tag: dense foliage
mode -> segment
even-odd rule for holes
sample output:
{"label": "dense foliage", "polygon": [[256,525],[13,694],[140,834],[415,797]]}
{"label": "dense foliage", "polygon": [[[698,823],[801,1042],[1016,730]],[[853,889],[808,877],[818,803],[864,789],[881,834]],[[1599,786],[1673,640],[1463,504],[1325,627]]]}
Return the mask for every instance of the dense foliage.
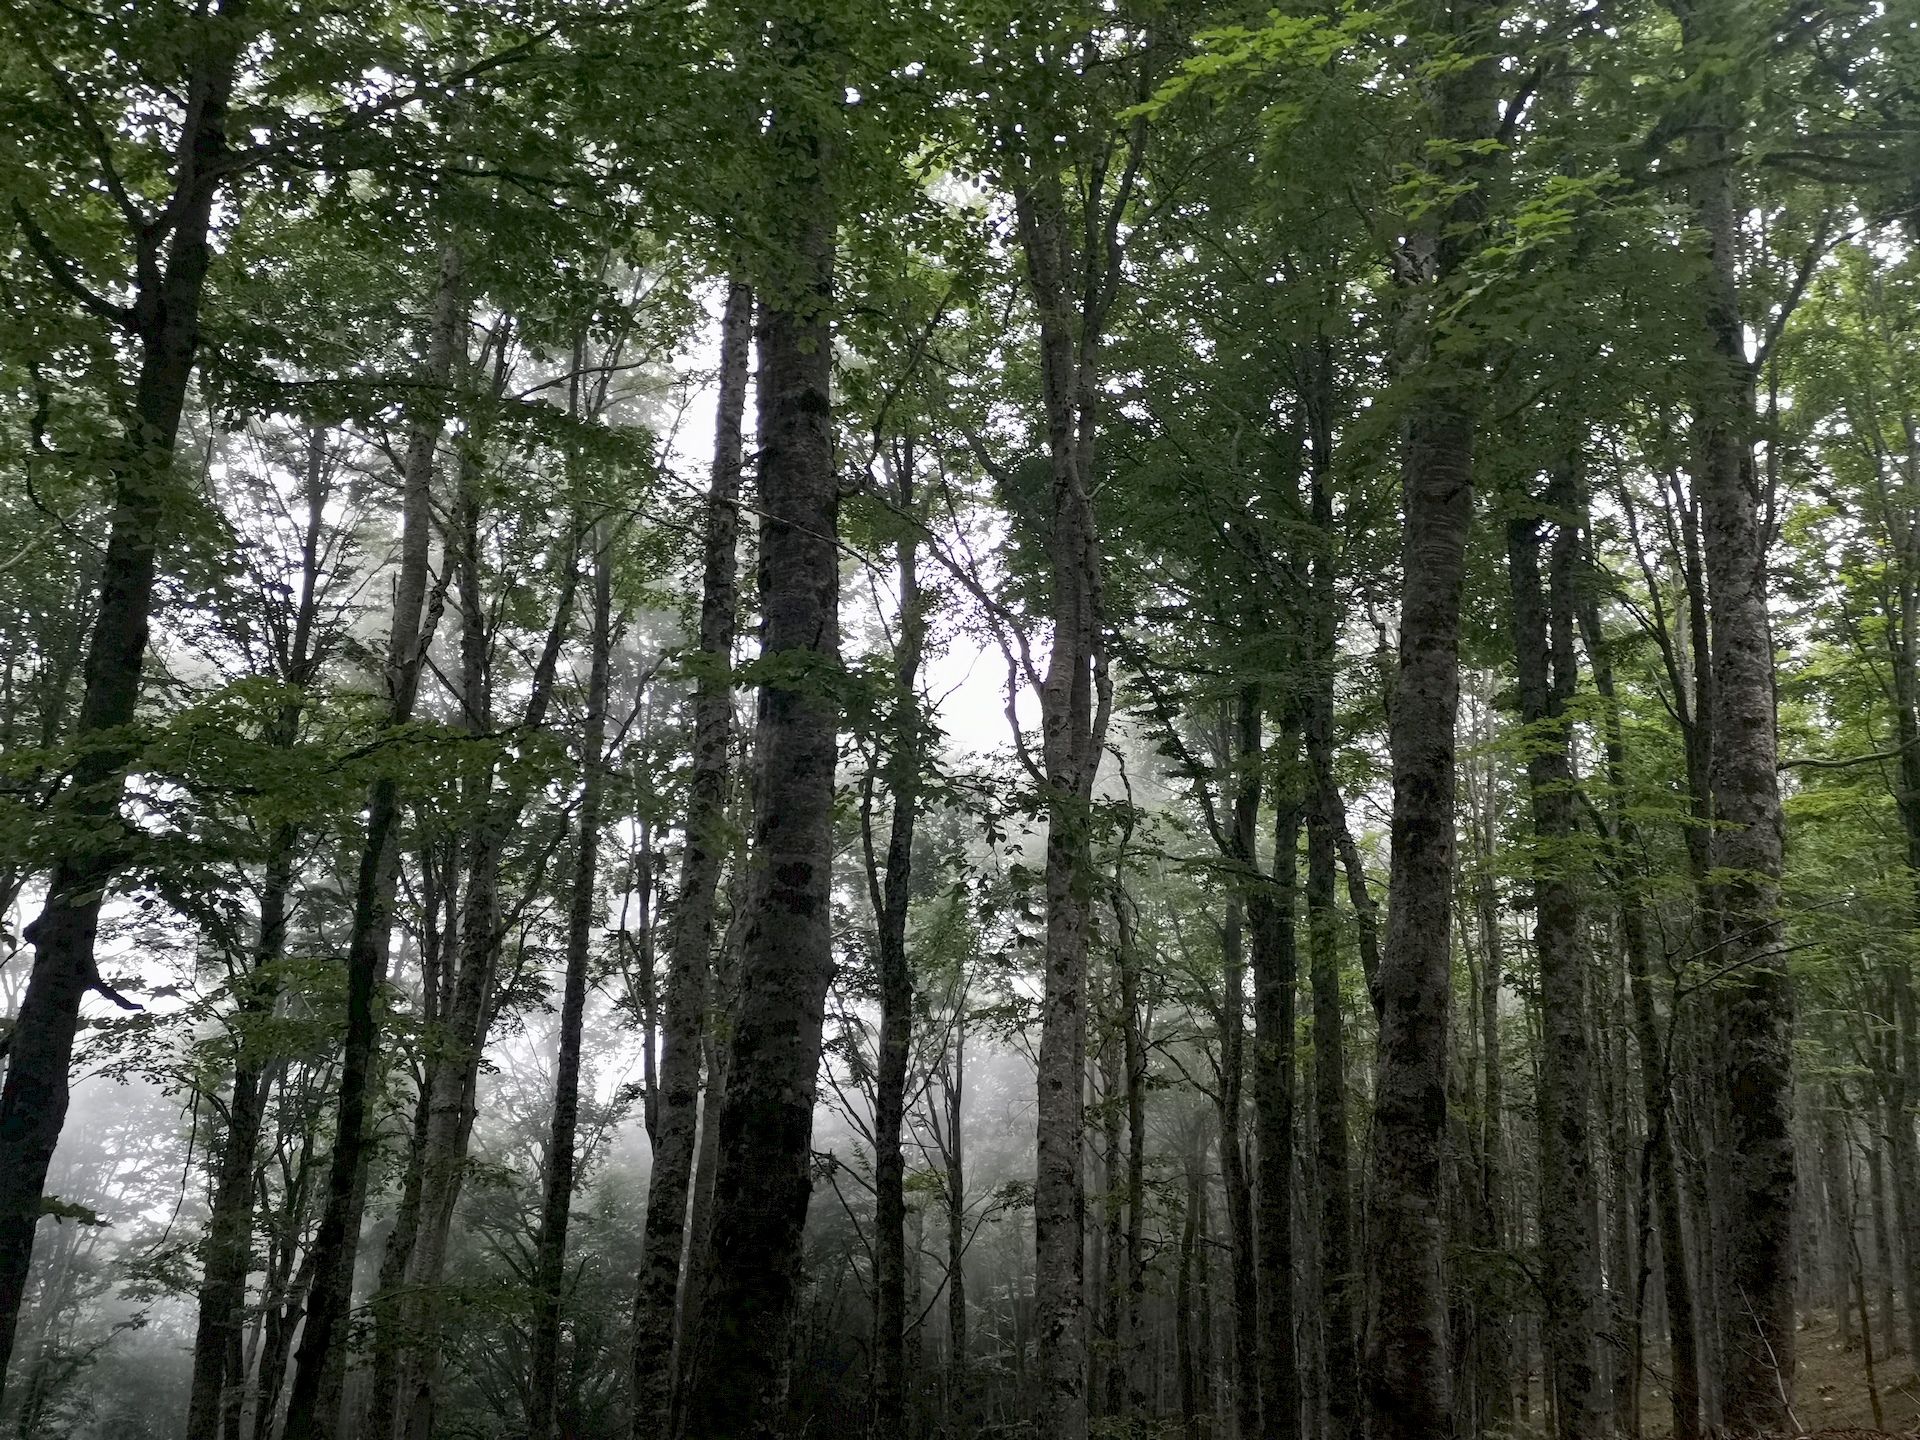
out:
{"label": "dense foliage", "polygon": [[1920,19],[1893,0],[1429,1],[1264,8],[1207,0],[701,1],[12,0],[0,27],[0,1425],[24,1437],[741,1439],[766,1436],[1754,1437],[1920,1417]]}

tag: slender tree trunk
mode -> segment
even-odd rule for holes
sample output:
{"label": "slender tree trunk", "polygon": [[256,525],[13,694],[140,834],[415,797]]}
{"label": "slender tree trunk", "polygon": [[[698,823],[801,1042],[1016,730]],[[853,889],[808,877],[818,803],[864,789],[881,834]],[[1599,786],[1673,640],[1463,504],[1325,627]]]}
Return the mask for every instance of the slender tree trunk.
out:
{"label": "slender tree trunk", "polygon": [[1205,1145],[1189,1143],[1185,1158],[1186,1189],[1179,1246],[1175,1296],[1177,1394],[1184,1440],[1202,1440],[1202,1404],[1210,1379],[1199,1367],[1194,1334],[1197,1323],[1193,1278],[1200,1248],[1204,1243],[1200,1223],[1204,1208],[1205,1170]]}
{"label": "slender tree trunk", "polygon": [[1123,1025],[1122,1050],[1124,1066],[1127,1146],[1125,1180],[1126,1219],[1124,1280],[1125,1290],[1120,1309],[1118,1351],[1124,1404],[1128,1414],[1138,1416],[1146,1407],[1146,1397],[1141,1387],[1142,1308],[1146,1297],[1147,1256],[1145,1246],[1146,1177],[1146,1018],[1142,1012],[1142,959],[1136,940],[1132,904],[1121,878],[1117,877],[1114,898],[1116,949]]}
{"label": "slender tree trunk", "polygon": [[1823,1212],[1824,1294],[1818,1297],[1834,1311],[1843,1349],[1850,1349],[1859,1342],[1858,1317],[1852,1306],[1853,1273],[1852,1263],[1857,1247],[1851,1198],[1850,1158],[1841,1127],[1836,1093],[1831,1088],[1822,1098],[1818,1120],[1817,1142],[1820,1158],[1820,1185]]}
{"label": "slender tree trunk", "polygon": [[962,1127],[966,1019],[964,990],[958,1001],[951,1056],[946,1073],[946,1129],[945,1174],[948,1228],[947,1233],[949,1357],[948,1415],[962,1437],[970,1433],[974,1412],[969,1363],[969,1333],[964,1258],[966,1247],[965,1220],[965,1175]]}
{"label": "slender tree trunk", "polygon": [[[399,1307],[403,1281],[418,1228],[428,1115],[428,1085],[423,1063],[414,1101],[399,1194],[369,1306],[372,1320],[367,1382],[362,1388],[359,1424],[363,1433],[376,1434],[383,1428],[374,1417],[384,1413],[395,1392],[401,1344]],[[427,1034],[436,1030],[445,1006],[450,957],[457,952],[460,914],[457,843],[443,844],[444,858],[435,856],[433,845],[423,846],[418,858],[421,877],[422,928],[420,1025]]]}
{"label": "slender tree trunk", "polygon": [[[495,796],[495,770],[489,765],[468,785],[466,799],[475,816],[464,839],[465,865],[457,953],[449,1001],[437,1017],[425,1072],[425,1122],[418,1154],[419,1192],[415,1229],[406,1257],[398,1298],[399,1340],[390,1424],[394,1440],[427,1440],[432,1427],[440,1364],[441,1282],[456,1208],[465,1175],[480,1062],[491,1017],[500,939],[500,865],[514,816],[511,802]],[[481,510],[479,441],[471,432],[461,438],[458,493],[449,545],[460,609],[461,703],[464,729],[477,737],[493,728],[490,644],[479,539]]]}
{"label": "slender tree trunk", "polygon": [[[926,636],[925,605],[918,582],[918,536],[910,531],[896,543],[896,572],[900,609],[885,779],[892,807],[884,862],[875,852],[870,803],[863,807],[862,826],[869,889],[877,924],[881,1011],[879,1028],[874,1121],[875,1283],[873,1393],[869,1427],[873,1440],[892,1440],[905,1434],[907,1291],[905,1160],[902,1145],[912,1033],[913,983],[906,933],[911,894],[911,864],[924,753],[917,689]],[[913,512],[914,448],[906,442],[895,457],[896,506],[905,514]]]}
{"label": "slender tree trunk", "polygon": [[[810,1184],[813,1098],[832,963],[831,866],[837,711],[830,679],[838,667],[838,481],[833,462],[831,409],[834,224],[823,180],[827,137],[777,121],[770,143],[793,163],[787,200],[797,289],[764,298],[760,415],[762,653],[772,668],[760,687],[754,845],[727,1083],[720,1110],[717,1164],[705,1280],[688,1354],[682,1440],[738,1440],[777,1435],[785,1429],[785,1361]],[[804,37],[783,27],[774,38],[792,61],[804,57]]]}
{"label": "slender tree trunk", "polygon": [[1099,366],[1104,324],[1119,283],[1120,228],[1144,139],[1143,121],[1132,130],[1119,194],[1081,196],[1085,213],[1070,217],[1058,158],[1051,149],[1026,159],[1014,192],[1017,227],[1040,330],[1040,365],[1050,464],[1048,555],[1051,651],[1039,688],[1047,829],[1045,970],[1037,1080],[1035,1223],[1036,1361],[1040,1375],[1037,1419],[1058,1440],[1083,1440],[1087,1430],[1088,1372],[1084,1284],[1085,1194],[1082,1091],[1086,1043],[1087,938],[1091,903],[1091,802],[1111,705],[1101,613],[1101,563],[1093,500],[1093,460],[1100,399]]}
{"label": "slender tree trunk", "polygon": [[[1920,530],[1912,521],[1896,528],[1888,517],[1899,559],[1897,599],[1888,605],[1885,619],[1888,689],[1894,712],[1899,753],[1896,800],[1904,834],[1912,913],[1920,925],[1920,693],[1920,673],[1916,673],[1916,650],[1920,648],[1920,590],[1915,581]],[[1899,1194],[1910,1197],[1920,1182],[1920,1149],[1916,1148],[1913,1119],[1916,1054],[1916,1002],[1911,962],[1905,951],[1898,950],[1886,969],[1894,1027],[1883,1048],[1882,1084],[1888,1115],[1891,1158]],[[1920,1354],[1920,1207],[1909,1198],[1901,1205],[1903,1276],[1910,1353]]]}
{"label": "slender tree trunk", "polygon": [[[1843,1153],[1842,1163],[1846,1185],[1844,1217],[1853,1299],[1860,1327],[1864,1376],[1875,1426],[1884,1430],[1885,1420],[1875,1369],[1873,1330],[1867,1304],[1864,1265],[1858,1243],[1858,1202],[1854,1168],[1847,1138],[1851,1126],[1843,1119],[1834,1127]],[[1834,1099],[1838,1102],[1842,1099],[1836,1090]]]}
{"label": "slender tree trunk", "polygon": [[715,449],[705,528],[699,647],[701,670],[695,681],[693,755],[681,872],[671,931],[653,1154],[635,1310],[632,1364],[634,1440],[652,1440],[667,1433],[672,1403],[677,1303],[699,1112],[699,1084],[717,884],[726,852],[726,790],[733,715],[730,671],[738,596],[738,506],[753,304],[750,287],[739,278],[731,280],[722,321]]}
{"label": "slender tree trunk", "polygon": [[[1887,1149],[1886,1167],[1891,1184],[1894,1243],[1890,1248],[1897,1261],[1898,1297],[1905,1310],[1909,1353],[1920,1353],[1920,1318],[1920,1247],[1913,1238],[1920,1232],[1920,1152],[1914,1144],[1912,1115],[1900,1105],[1904,1092],[1899,1078],[1892,1072],[1899,1063],[1897,1056],[1887,1057],[1882,1076],[1881,1110]],[[1888,1329],[1890,1336],[1896,1332],[1890,1319]]]}
{"label": "slender tree trunk", "polygon": [[136,717],[154,595],[159,541],[168,516],[178,433],[196,364],[212,214],[227,168],[228,106],[244,32],[246,0],[222,0],[198,31],[182,41],[190,54],[181,137],[168,205],[173,229],[163,257],[150,237],[140,235],[141,274],[133,306],[118,316],[136,358],[130,414],[105,463],[111,503],[97,606],[86,652],[84,693],[72,738],[77,748],[70,781],[56,802],[62,833],[81,837],[55,859],[43,909],[22,935],[34,948],[33,964],[8,1042],[8,1062],[0,1099],[0,1392],[23,1301],[47,1172],[67,1116],[72,1052],[83,999],[102,984],[94,957],[98,923],[107,888],[124,861],[113,835],[127,766],[135,756],[124,736]]}
{"label": "slender tree trunk", "polygon": [[[393,777],[381,777],[370,788],[364,841],[357,874],[347,956],[346,1027],[334,1143],[322,1215],[313,1244],[314,1274],[298,1351],[283,1440],[329,1440],[320,1415],[324,1374],[332,1358],[335,1334],[348,1310],[364,1200],[368,1133],[378,1039],[375,997],[385,971],[398,858],[399,790]],[[386,664],[388,727],[403,726],[412,716],[422,662],[438,610],[427,608],[434,462],[443,424],[437,397],[413,424],[403,468],[402,531]],[[443,392],[450,381],[456,347],[463,347],[465,319],[463,265],[458,249],[443,248],[423,374],[428,386]]]}
{"label": "slender tree trunk", "polygon": [[257,1440],[271,1437],[297,1329],[302,1322],[313,1275],[313,1249],[295,1245],[293,1237],[299,1234],[309,1206],[308,1182],[314,1145],[310,1130],[301,1130],[296,1163],[290,1168],[289,1194],[276,1216],[269,1247],[269,1260],[264,1299],[263,1338],[253,1432]]}
{"label": "slender tree trunk", "polygon": [[579,833],[569,900],[566,960],[556,1072],[556,1090],[548,1145],[542,1211],[535,1266],[536,1312],[531,1348],[528,1428],[530,1440],[560,1440],[562,1419],[559,1405],[561,1328],[567,1236],[575,1177],[582,1039],[593,929],[597,906],[598,860],[612,634],[611,566],[609,524],[603,517],[595,527],[593,592],[587,701],[581,737],[582,784],[578,823]]}
{"label": "slender tree trunk", "polygon": [[1898,1348],[1894,1295],[1894,1274],[1897,1266],[1888,1214],[1884,1164],[1869,1110],[1865,1126],[1864,1154],[1876,1258],[1876,1273],[1881,1327],[1887,1338],[1887,1353],[1890,1357]]}
{"label": "slender tree trunk", "polygon": [[[1482,1066],[1474,1225],[1478,1244],[1490,1250],[1503,1250],[1509,1241],[1509,1204],[1503,1188],[1509,1167],[1505,1125],[1505,1065],[1501,1008],[1506,972],[1506,948],[1496,884],[1495,832],[1497,803],[1490,763],[1473,799],[1469,833],[1473,852],[1473,896],[1480,954],[1477,996],[1480,1059]],[[1478,1286],[1475,1383],[1479,1423],[1489,1432],[1510,1421],[1513,1395],[1514,1319],[1511,1306],[1499,1283]]]}
{"label": "slender tree trunk", "polygon": [[1117,1006],[1111,1012],[1098,1015],[1099,1053],[1093,1062],[1089,1079],[1093,1110],[1098,1114],[1101,1173],[1099,1192],[1101,1223],[1088,1237],[1092,1291],[1097,1301],[1092,1366],[1094,1383],[1089,1404],[1091,1419],[1104,1419],[1118,1415],[1123,1405],[1122,1379],[1118,1366],[1120,1311],[1120,1281],[1125,1218],[1121,1179],[1122,1117],[1120,1099],[1123,1089]]}
{"label": "slender tree trunk", "polygon": [[[731,1058],[729,1041],[710,1026],[702,1044],[706,1078],[701,1096],[694,1174],[686,1224],[687,1233],[682,1265],[683,1277],[674,1341],[675,1357],[684,1357],[704,1300],[712,1241],[713,1200],[719,1156],[719,1116],[726,1092]],[[717,952],[713,978],[713,1010],[719,1015],[731,1014],[738,990],[744,929],[743,900],[747,879],[745,868],[736,868],[729,879],[731,920]],[[676,1434],[685,1401],[685,1361],[676,1358],[669,1435]],[[754,767],[749,767],[749,790]]]}
{"label": "slender tree trunk", "polygon": [[[1239,1435],[1259,1434],[1258,1315],[1253,1207],[1242,1147],[1242,1089],[1245,1071],[1243,1014],[1245,889],[1239,877],[1234,878],[1222,931],[1223,981],[1221,1056],[1221,1166],[1232,1258],[1230,1289],[1232,1392]],[[1244,687],[1238,701],[1233,734],[1227,746],[1233,803],[1230,855],[1243,871],[1252,865],[1260,794],[1261,711],[1257,687]]]}
{"label": "slender tree trunk", "polygon": [[1366,879],[1362,860],[1346,823],[1344,804],[1336,789],[1328,798],[1336,819],[1336,845],[1353,915],[1357,942],[1370,1002],[1377,1016],[1381,1006],[1380,977],[1382,970],[1377,902],[1373,900]]}
{"label": "slender tree trunk", "polygon": [[1540,516],[1520,514],[1509,521],[1508,544],[1512,628],[1532,827],[1531,862],[1542,1032],[1538,1103],[1542,1180],[1541,1236],[1545,1310],[1543,1339],[1560,1435],[1568,1440],[1596,1440],[1610,1427],[1597,1349],[1602,1325],[1597,1282],[1601,1273],[1590,1123],[1593,1076],[1590,1063],[1575,830],[1571,730],[1565,709],[1576,685],[1571,584],[1577,544],[1569,477],[1557,474],[1546,499],[1557,529],[1546,593],[1542,593]]}
{"label": "slender tree trunk", "polygon": [[1306,422],[1310,439],[1309,511],[1315,534],[1310,573],[1310,690],[1303,736],[1308,773],[1306,909],[1312,1021],[1314,1178],[1318,1204],[1320,1307],[1324,1336],[1325,1440],[1356,1440],[1360,1425],[1351,1164],[1349,1144],[1344,1011],[1337,901],[1339,842],[1345,825],[1334,771],[1335,687],[1339,651],[1332,476],[1331,353],[1323,340],[1312,351]]}
{"label": "slender tree trunk", "polygon": [[[1611,792],[1614,883],[1619,890],[1628,982],[1646,1128],[1642,1154],[1642,1191],[1650,1191],[1652,1213],[1657,1218],[1673,1380],[1670,1390],[1673,1440],[1699,1440],[1701,1433],[1701,1384],[1694,1299],[1673,1133],[1670,1058],[1660,1026],[1648,962],[1654,943],[1634,857],[1638,854],[1637,830],[1623,812],[1627,805],[1624,733],[1609,654],[1596,607],[1589,599],[1583,608],[1583,626],[1597,693],[1602,703],[1608,783]],[[1646,1219],[1642,1221],[1642,1266],[1646,1266]],[[1645,1307],[1636,1299],[1636,1314]]]}
{"label": "slender tree trunk", "polygon": [[[272,1065],[248,1030],[271,1012],[281,990],[275,968],[285,955],[289,906],[294,882],[298,827],[283,824],[274,831],[262,881],[258,935],[251,970],[237,981],[235,1072],[202,1251],[203,1276],[198,1294],[197,1321],[190,1382],[187,1434],[212,1436],[224,1416],[235,1425],[246,1376],[233,1363],[245,1322],[246,1282],[251,1269],[257,1152],[272,1086]],[[312,678],[320,542],[327,494],[325,432],[317,427],[309,437],[300,589],[287,654],[286,681],[299,693],[278,712],[269,741],[279,747],[291,747],[297,737],[306,687]]]}
{"label": "slender tree trunk", "polygon": [[1254,977],[1255,1057],[1253,1070],[1257,1168],[1258,1378],[1263,1436],[1281,1440],[1298,1435],[1300,1400],[1293,1332],[1294,1266],[1292,1199],[1296,958],[1297,849],[1302,813],[1296,730],[1282,730],[1283,751],[1275,761],[1274,866],[1268,883],[1254,890],[1249,902]]}

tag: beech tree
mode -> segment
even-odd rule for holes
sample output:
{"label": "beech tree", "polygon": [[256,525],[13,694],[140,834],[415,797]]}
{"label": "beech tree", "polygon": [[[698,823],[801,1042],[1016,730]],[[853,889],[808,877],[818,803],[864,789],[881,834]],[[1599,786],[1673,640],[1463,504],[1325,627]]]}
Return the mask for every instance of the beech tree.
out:
{"label": "beech tree", "polygon": [[1442,0],[1393,11],[1179,4],[296,6],[273,0],[177,0],[92,10],[27,0],[0,19],[0,437],[0,1426],[30,1437],[1147,1437],[1774,1437],[1911,1430],[1919,1302],[1920,368],[1914,169],[1920,46],[1902,9],[1689,0],[1632,12]]}

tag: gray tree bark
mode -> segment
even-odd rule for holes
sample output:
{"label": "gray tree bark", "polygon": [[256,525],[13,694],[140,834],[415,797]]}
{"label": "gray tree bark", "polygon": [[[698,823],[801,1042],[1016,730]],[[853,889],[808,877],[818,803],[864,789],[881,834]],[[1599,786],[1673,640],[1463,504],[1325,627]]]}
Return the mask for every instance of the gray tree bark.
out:
{"label": "gray tree bark", "polygon": [[554,1102],[547,1151],[535,1269],[536,1311],[529,1359],[529,1440],[560,1440],[563,1418],[559,1404],[561,1329],[566,1248],[575,1176],[581,1052],[593,926],[598,900],[598,867],[611,648],[613,643],[611,538],[609,522],[603,517],[593,526],[594,564],[588,687],[580,742],[581,784],[577,844],[570,887],[566,952]]}
{"label": "gray tree bark", "polygon": [[[1326,1440],[1354,1440],[1360,1423],[1357,1314],[1346,1080],[1346,1060],[1339,921],[1336,907],[1338,852],[1343,812],[1334,771],[1334,684],[1338,657],[1330,435],[1323,386],[1315,386],[1316,402],[1308,414],[1314,456],[1309,504],[1316,535],[1311,568],[1311,685],[1304,736],[1308,773],[1306,906],[1312,1019],[1314,1175],[1318,1200],[1320,1303],[1325,1338]],[[1323,365],[1328,358],[1323,347],[1315,358]]]}
{"label": "gray tree bark", "polygon": [[[223,0],[183,42],[185,100],[177,159],[164,212],[169,225],[143,224],[134,239],[140,258],[133,306],[120,309],[83,290],[85,308],[104,314],[128,342],[133,373],[129,409],[104,463],[111,505],[94,622],[87,642],[82,703],[72,737],[78,748],[69,783],[55,802],[63,825],[74,837],[53,864],[43,909],[22,935],[35,948],[32,967],[8,1041],[8,1064],[0,1098],[0,1393],[28,1279],[46,1176],[66,1118],[73,1047],[83,999],[104,984],[94,961],[98,921],[106,890],[124,861],[112,834],[132,753],[123,736],[136,717],[155,588],[158,549],[174,486],[172,471],[179,430],[197,361],[214,204],[229,174],[228,107],[244,35],[245,0]],[[11,205],[35,252],[64,289],[80,286],[17,197]]]}
{"label": "gray tree bark", "polygon": [[1253,1070],[1257,1181],[1256,1230],[1258,1328],[1257,1371],[1263,1435],[1284,1440],[1299,1434],[1300,1392],[1293,1331],[1295,1253],[1293,1244],[1294,1072],[1295,991],[1297,982],[1296,924],[1298,834],[1303,815],[1297,728],[1283,728],[1274,760],[1274,851],[1271,876],[1251,894],[1249,905],[1254,981],[1255,1052]]}
{"label": "gray tree bark", "polygon": [[[874,1111],[875,1263],[874,1352],[872,1399],[869,1427],[873,1440],[890,1440],[905,1433],[907,1293],[905,1158],[902,1148],[912,1030],[913,982],[906,935],[911,895],[913,846],[925,756],[924,729],[917,690],[927,631],[926,601],[918,580],[919,533],[910,529],[895,543],[896,577],[900,606],[884,775],[892,809],[883,860],[875,845],[870,802],[862,807],[862,828],[869,892],[877,923],[881,1002]],[[913,513],[915,448],[907,441],[896,452],[894,505],[905,514]]]}
{"label": "gray tree bark", "polygon": [[1039,317],[1041,373],[1050,465],[1049,535],[1051,650],[1040,690],[1044,790],[1047,810],[1045,974],[1037,1078],[1035,1221],[1036,1273],[1036,1359],[1040,1376],[1039,1421],[1058,1440],[1085,1440],[1089,1388],[1084,1285],[1085,1192],[1082,1097],[1086,1039],[1087,938],[1091,900],[1091,801],[1111,705],[1101,613],[1101,567],[1092,491],[1102,334],[1120,278],[1121,218],[1130,197],[1145,129],[1136,124],[1117,195],[1105,195],[1103,175],[1077,225],[1069,214],[1057,158],[1050,151],[1030,158],[1012,190],[1029,288]]}
{"label": "gray tree bark", "polygon": [[[791,243],[785,284],[763,295],[760,442],[762,656],[766,674],[759,688],[753,851],[727,1082],[718,1117],[718,1154],[704,1282],[688,1342],[684,1407],[677,1427],[684,1440],[739,1440],[780,1434],[784,1428],[785,1362],[811,1178],[812,1114],[832,953],[831,883],[833,785],[837,744],[839,482],[834,468],[831,408],[834,220],[826,178],[831,142],[802,116],[777,116],[768,145],[789,169],[780,222]],[[790,65],[803,65],[812,36],[782,25],[773,40]]]}
{"label": "gray tree bark", "polygon": [[[1701,1429],[1701,1383],[1694,1296],[1672,1124],[1672,1082],[1668,1049],[1659,1021],[1649,964],[1654,942],[1636,857],[1640,852],[1636,828],[1627,813],[1625,732],[1614,684],[1611,656],[1595,602],[1590,594],[1581,598],[1580,618],[1596,692],[1601,702],[1607,782],[1610,793],[1608,839],[1613,884],[1618,894],[1632,1019],[1646,1130],[1641,1159],[1641,1189],[1650,1203],[1651,1217],[1643,1212],[1641,1246],[1643,1277],[1647,1264],[1648,1219],[1657,1220],[1672,1370],[1670,1397],[1673,1440],[1699,1440]],[[1635,1316],[1644,1312],[1644,1299],[1636,1295]]]}
{"label": "gray tree bark", "polygon": [[648,1440],[667,1433],[674,1385],[674,1340],[691,1179],[699,1117],[699,1086],[717,886],[726,851],[726,795],[733,716],[731,662],[738,597],[738,507],[753,305],[750,287],[738,277],[730,282],[720,336],[720,386],[716,405],[715,448],[705,524],[699,643],[700,671],[695,681],[693,751],[681,872],[671,928],[652,1160],[634,1319],[632,1366],[634,1436]]}
{"label": "gray tree bark", "polygon": [[[1602,1323],[1598,1287],[1601,1272],[1590,1110],[1593,1076],[1589,1053],[1575,824],[1571,726],[1566,710],[1577,683],[1572,583],[1579,534],[1572,520],[1570,477],[1557,472],[1546,496],[1545,513],[1518,513],[1508,523],[1508,556],[1512,627],[1532,834],[1530,862],[1535,911],[1535,947],[1540,976],[1541,1040],[1537,1105],[1541,1149],[1544,1340],[1558,1433],[1567,1440],[1595,1440],[1610,1428],[1598,1352]],[[1555,524],[1549,576],[1543,593],[1540,554],[1543,519]]]}
{"label": "gray tree bark", "polygon": [[[1367,1390],[1373,1440],[1425,1440],[1452,1432],[1454,1417],[1443,1268],[1446,1231],[1442,1188],[1445,1145],[1460,603],[1473,499],[1473,458],[1480,365],[1471,351],[1436,357],[1429,334],[1417,345],[1410,379],[1417,387],[1403,442],[1404,538],[1399,658],[1388,730],[1393,779],[1390,906],[1379,975],[1379,1016],[1368,1259],[1369,1299]],[[1470,255],[1484,215],[1483,167],[1469,159],[1447,169],[1451,196],[1415,223],[1408,261],[1421,286],[1446,289]],[[1436,17],[1440,29],[1470,37],[1467,62],[1428,82],[1432,134],[1445,142],[1470,145],[1488,135],[1493,120],[1484,60],[1472,53],[1487,12],[1479,0],[1455,0]]]}
{"label": "gray tree bark", "polygon": [[1709,787],[1715,824],[1709,838],[1714,876],[1708,895],[1716,1025],[1721,1037],[1721,1085],[1727,1144],[1721,1172],[1720,1237],[1724,1361],[1723,1422],[1734,1433],[1777,1431],[1791,1426],[1795,1344],[1795,1295],[1792,989],[1780,952],[1785,934],[1777,906],[1785,837],[1778,782],[1764,500],[1753,452],[1754,378],[1747,355],[1739,276],[1738,102],[1715,67],[1732,40],[1737,8],[1715,0],[1675,0],[1687,71],[1696,79],[1688,144],[1689,199],[1706,244],[1700,318],[1709,359],[1697,401],[1696,474],[1711,630],[1712,711]]}

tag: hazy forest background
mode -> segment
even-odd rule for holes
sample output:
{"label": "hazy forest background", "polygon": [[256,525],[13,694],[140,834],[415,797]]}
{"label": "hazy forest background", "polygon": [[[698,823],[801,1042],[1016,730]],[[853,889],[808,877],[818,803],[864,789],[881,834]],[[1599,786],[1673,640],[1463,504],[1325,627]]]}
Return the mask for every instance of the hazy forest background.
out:
{"label": "hazy forest background", "polygon": [[0,26],[0,1431],[29,1440],[747,1440],[751,1437],[1326,1440],[1854,1435],[1920,1426],[1920,26],[1914,0],[11,0],[7,0]]}

